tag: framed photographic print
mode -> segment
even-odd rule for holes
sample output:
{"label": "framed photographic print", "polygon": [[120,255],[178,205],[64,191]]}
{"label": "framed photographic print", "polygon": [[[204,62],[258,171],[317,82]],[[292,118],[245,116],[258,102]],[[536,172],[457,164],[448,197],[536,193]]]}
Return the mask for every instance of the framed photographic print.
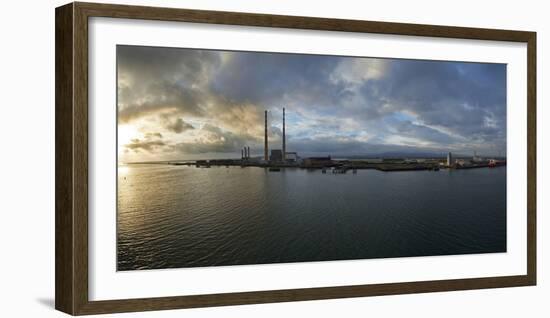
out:
{"label": "framed photographic print", "polygon": [[71,3],[56,9],[56,309],[75,315],[445,291],[536,285],[536,33],[532,32],[333,19],[83,3]]}

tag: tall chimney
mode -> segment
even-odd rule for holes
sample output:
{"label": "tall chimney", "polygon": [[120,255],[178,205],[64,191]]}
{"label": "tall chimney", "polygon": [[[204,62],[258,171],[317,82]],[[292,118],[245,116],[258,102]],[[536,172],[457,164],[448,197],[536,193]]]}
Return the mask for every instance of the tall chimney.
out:
{"label": "tall chimney", "polygon": [[264,144],[264,160],[267,161],[268,161],[268,135],[267,118],[267,110],[265,110],[265,127]]}
{"label": "tall chimney", "polygon": [[241,149],[241,159],[244,159],[244,149]]}
{"label": "tall chimney", "polygon": [[247,146],[247,159],[250,159],[250,148],[251,147]]}
{"label": "tall chimney", "polygon": [[282,160],[285,161],[286,161],[286,142],[285,125],[285,109],[283,106],[283,122],[282,139]]}

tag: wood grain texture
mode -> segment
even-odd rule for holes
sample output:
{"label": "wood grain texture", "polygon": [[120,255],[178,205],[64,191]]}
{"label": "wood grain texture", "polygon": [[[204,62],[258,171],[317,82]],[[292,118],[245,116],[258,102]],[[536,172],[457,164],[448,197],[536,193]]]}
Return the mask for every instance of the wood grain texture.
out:
{"label": "wood grain texture", "polygon": [[74,37],[73,41],[74,45],[73,55],[75,60],[74,67],[74,96],[73,121],[74,131],[73,135],[74,163],[73,169],[75,190],[73,199],[74,231],[78,238],[74,243],[75,265],[74,274],[75,280],[74,284],[76,292],[74,297],[77,314],[88,302],[89,281],[88,276],[88,15],[75,4],[73,16]]}
{"label": "wood grain texture", "polygon": [[101,301],[91,302],[79,310],[79,314],[99,314],[119,312],[127,312],[206,307],[265,303],[345,298],[404,294],[437,292],[519,286],[527,286],[531,284],[523,276],[511,276],[507,277],[499,277],[415,282],[332,287],[280,290],[252,292],[169,297]]}
{"label": "wood grain texture", "polygon": [[73,314],[75,308],[73,300],[75,293],[74,284],[75,278],[73,274],[75,269],[74,258],[74,238],[73,207],[73,148],[72,144],[73,132],[73,57],[72,53],[73,47],[73,35],[72,20],[73,5],[70,4],[57,8],[55,14],[56,23],[55,32],[56,43],[55,66],[55,148],[55,235],[55,305],[56,309]]}
{"label": "wood grain texture", "polygon": [[536,73],[536,33],[531,33],[528,40],[527,59],[528,68],[527,75],[527,99],[528,116],[527,141],[528,145],[527,154],[528,159],[527,176],[527,258],[528,278],[532,285],[536,285],[537,275],[537,262],[536,251],[537,247],[536,204],[536,170],[536,132],[537,134],[536,125]]}
{"label": "wood grain texture", "polygon": [[77,6],[91,16],[173,21],[220,24],[285,28],[353,32],[359,32],[419,36],[505,41],[526,42],[529,37],[529,32],[520,31],[474,28],[385,22],[325,18],[245,13],[218,11],[180,9],[140,6],[133,6],[76,2]]}
{"label": "wood grain texture", "polygon": [[[225,12],[84,3],[76,2],[56,9],[56,309],[75,315],[232,305],[400,294],[535,285],[536,281],[536,33],[532,32],[363,21]],[[528,229],[527,246],[527,275],[515,276],[347,286],[249,292],[137,299],[127,299],[100,301],[89,301],[88,292],[88,82],[88,17],[107,17],[255,26],[350,32],[358,32],[520,42],[527,43],[528,77],[528,184],[527,225]]]}

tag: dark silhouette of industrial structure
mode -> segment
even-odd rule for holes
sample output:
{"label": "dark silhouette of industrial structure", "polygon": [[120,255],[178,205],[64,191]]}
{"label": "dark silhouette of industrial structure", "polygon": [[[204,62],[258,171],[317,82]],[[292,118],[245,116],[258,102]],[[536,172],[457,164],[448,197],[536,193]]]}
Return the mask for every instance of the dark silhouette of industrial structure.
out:
{"label": "dark silhouette of industrial structure", "polygon": [[[265,109],[264,134],[264,161],[272,163],[285,163],[287,158],[286,145],[286,125],[285,112],[285,108],[283,108],[282,134],[282,149],[269,149],[268,132],[268,113]],[[294,151],[293,155],[297,158],[297,154]]]}
{"label": "dark silhouette of industrial structure", "polygon": [[283,120],[282,135],[283,133],[282,140],[282,161],[286,161],[286,138],[285,127],[286,129],[285,120],[285,109],[283,106]]}
{"label": "dark silhouette of industrial structure", "polygon": [[268,118],[267,120],[268,113],[266,109],[265,111],[265,125],[264,144],[264,160],[267,161],[269,160],[268,155],[268,129],[267,124],[268,126]]}
{"label": "dark silhouette of industrial structure", "polygon": [[506,159],[485,159],[477,156],[476,152],[471,160],[467,158],[455,159],[450,151],[445,158],[427,158],[419,159],[395,158],[333,159],[330,155],[322,157],[312,157],[300,158],[297,152],[287,152],[286,135],[286,110],[283,106],[282,113],[282,149],[270,149],[268,135],[268,111],[264,110],[264,147],[263,156],[251,157],[250,146],[244,146],[241,150],[241,159],[222,159],[200,160],[193,162],[178,162],[172,164],[179,165],[194,165],[198,167],[223,166],[260,167],[269,168],[269,171],[278,171],[282,168],[290,168],[321,169],[324,174],[330,169],[333,173],[344,174],[349,170],[356,174],[357,169],[373,169],[385,171],[427,170],[438,171],[442,168],[451,169],[463,169],[506,166]]}

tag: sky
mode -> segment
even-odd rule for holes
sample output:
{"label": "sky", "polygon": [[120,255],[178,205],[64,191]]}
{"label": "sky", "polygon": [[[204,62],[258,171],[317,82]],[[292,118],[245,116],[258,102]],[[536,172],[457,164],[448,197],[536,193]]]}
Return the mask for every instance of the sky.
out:
{"label": "sky", "polygon": [[506,155],[506,64],[497,64],[292,54],[130,46],[118,46],[117,51],[118,161],[126,162],[185,159],[240,158],[242,146],[250,147],[252,157],[263,155],[264,111],[268,111],[268,125],[270,149],[281,149],[282,121],[282,107],[286,108],[287,152],[297,152],[301,156],[330,155],[334,157],[379,156],[394,154],[445,154],[449,152],[490,156]]}

